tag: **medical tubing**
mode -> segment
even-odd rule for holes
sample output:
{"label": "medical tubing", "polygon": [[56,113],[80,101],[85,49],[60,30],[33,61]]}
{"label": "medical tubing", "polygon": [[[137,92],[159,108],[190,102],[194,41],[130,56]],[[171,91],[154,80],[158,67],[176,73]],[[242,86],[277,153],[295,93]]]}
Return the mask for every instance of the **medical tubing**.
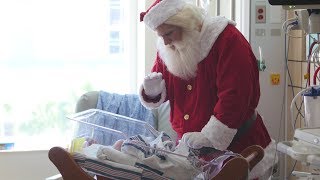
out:
{"label": "medical tubing", "polygon": [[299,96],[302,96],[300,95],[310,89],[308,86],[308,88],[303,90],[296,94],[296,95],[293,99],[290,106],[291,116],[292,129],[295,130],[294,120],[293,111],[293,107],[296,100]]}
{"label": "medical tubing", "polygon": [[287,23],[291,21],[296,21],[299,19],[297,18],[290,18],[292,19],[287,19],[287,20],[283,22],[282,27],[282,29],[285,33],[287,29],[287,27],[291,24],[288,25]]}
{"label": "medical tubing", "polygon": [[320,69],[320,67],[318,67],[314,73],[313,80],[313,85],[316,85],[317,75]]}
{"label": "medical tubing", "polygon": [[[302,35],[301,37],[299,36],[293,36],[289,34],[289,31],[291,31],[291,29],[299,24],[298,22],[298,18],[291,18],[293,19],[289,19],[284,22],[282,26],[282,29],[285,34],[292,38],[302,38]],[[290,21],[294,21],[292,22],[288,24],[286,24]],[[306,36],[306,32],[305,35],[303,36]]]}
{"label": "medical tubing", "polygon": [[310,69],[311,59],[310,61],[312,54],[312,50],[315,45],[319,43],[318,41],[314,41],[310,46],[309,50],[308,59],[307,74],[308,72],[308,86],[310,86]]}

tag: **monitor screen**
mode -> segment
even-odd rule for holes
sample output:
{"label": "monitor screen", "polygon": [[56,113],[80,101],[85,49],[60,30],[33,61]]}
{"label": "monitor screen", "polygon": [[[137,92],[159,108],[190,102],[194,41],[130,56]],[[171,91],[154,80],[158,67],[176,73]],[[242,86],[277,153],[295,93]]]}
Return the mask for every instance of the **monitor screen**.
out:
{"label": "monitor screen", "polygon": [[320,0],[268,0],[271,5],[305,5],[316,4],[320,4]]}

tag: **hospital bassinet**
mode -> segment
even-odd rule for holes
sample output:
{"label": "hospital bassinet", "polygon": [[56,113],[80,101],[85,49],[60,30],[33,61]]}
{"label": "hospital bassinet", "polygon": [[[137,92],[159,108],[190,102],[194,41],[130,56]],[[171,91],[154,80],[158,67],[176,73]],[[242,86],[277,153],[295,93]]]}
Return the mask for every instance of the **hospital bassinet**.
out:
{"label": "hospital bassinet", "polygon": [[[161,172],[142,164],[137,163],[133,166],[128,165],[106,160],[102,160],[92,156],[85,155],[81,152],[84,142],[87,143],[89,138],[94,143],[108,146],[113,145],[118,139],[125,139],[138,134],[151,139],[156,138],[160,133],[147,123],[142,121],[96,109],[91,109],[69,116],[68,118],[77,122],[75,133],[75,140],[68,150],[60,147],[54,147],[49,150],[49,158],[57,168],[61,174],[64,180],[76,180],[111,179],[170,179],[170,177],[162,176]],[[250,146],[239,155],[228,158],[219,172],[214,177],[206,176],[212,179],[246,179],[250,170],[264,157],[264,150],[259,146]]]}

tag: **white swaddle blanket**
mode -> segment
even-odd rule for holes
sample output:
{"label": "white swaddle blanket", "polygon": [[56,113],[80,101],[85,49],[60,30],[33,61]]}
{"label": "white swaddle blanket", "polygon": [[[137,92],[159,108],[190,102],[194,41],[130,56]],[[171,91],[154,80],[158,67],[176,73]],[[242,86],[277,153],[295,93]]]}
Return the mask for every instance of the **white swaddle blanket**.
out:
{"label": "white swaddle blanket", "polygon": [[164,150],[169,151],[186,156],[188,156],[189,152],[189,148],[181,142],[177,147],[175,147],[169,136],[162,132],[154,141],[148,142],[146,138],[139,136],[132,137],[124,141],[121,147],[121,151],[119,151],[110,146],[99,146],[96,154],[99,159],[103,160],[107,160],[124,164],[132,166],[139,167],[143,166],[165,177],[172,179],[194,179],[201,171],[193,166],[187,158],[171,154],[165,154],[162,152],[155,151],[146,147],[151,147]]}
{"label": "white swaddle blanket", "polygon": [[100,146],[98,149],[97,154],[97,158],[104,160],[109,160],[115,162],[117,162],[121,164],[126,164],[132,166],[133,166],[138,162],[138,158],[134,156],[127,154],[117,150],[110,146]]}

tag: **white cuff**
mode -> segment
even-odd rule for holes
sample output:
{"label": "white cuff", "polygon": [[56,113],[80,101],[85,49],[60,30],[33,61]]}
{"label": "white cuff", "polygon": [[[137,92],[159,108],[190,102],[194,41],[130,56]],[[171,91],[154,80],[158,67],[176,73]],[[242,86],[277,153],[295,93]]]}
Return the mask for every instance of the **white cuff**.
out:
{"label": "white cuff", "polygon": [[143,85],[141,85],[139,91],[139,97],[140,101],[144,107],[146,107],[148,109],[153,109],[158,108],[161,104],[165,102],[166,96],[166,88],[163,88],[163,91],[161,93],[161,97],[159,101],[154,103],[155,102],[148,102],[144,100],[146,99],[144,99],[142,94],[143,90]]}
{"label": "white cuff", "polygon": [[219,121],[216,117],[212,115],[209,121],[203,128],[201,131],[211,142],[214,148],[218,149],[219,150],[226,150],[232,141],[234,137],[237,132],[237,129],[233,129],[228,127],[224,124]]}

